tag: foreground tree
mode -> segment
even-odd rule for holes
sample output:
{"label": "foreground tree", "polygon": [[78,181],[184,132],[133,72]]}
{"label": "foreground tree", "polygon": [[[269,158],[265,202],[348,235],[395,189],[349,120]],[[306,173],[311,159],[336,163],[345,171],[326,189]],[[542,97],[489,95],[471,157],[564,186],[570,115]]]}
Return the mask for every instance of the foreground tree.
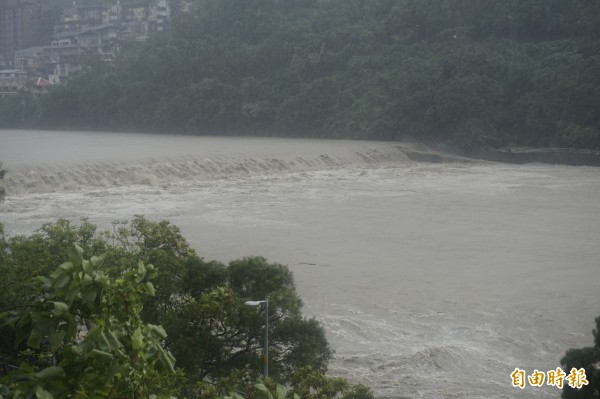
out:
{"label": "foreground tree", "polygon": [[132,256],[157,266],[159,273],[155,281],[157,295],[146,298],[143,315],[145,321],[164,326],[168,334],[166,344],[178,360],[178,365],[184,368],[191,387],[200,381],[212,381],[229,376],[234,369],[244,370],[252,382],[262,373],[263,311],[244,305],[245,301],[269,298],[270,342],[270,375],[282,381],[289,382],[294,373],[304,367],[310,367],[319,372],[325,372],[331,353],[324,331],[316,320],[304,318],[301,313],[302,303],[297,293],[292,273],[286,266],[269,262],[261,257],[249,257],[232,261],[227,265],[198,257],[178,228],[165,221],[153,222],[137,216],[129,223],[116,224],[107,253],[116,265]]}
{"label": "foreground tree", "polygon": [[[270,375],[284,381],[289,381],[296,371],[303,367],[311,367],[320,372],[324,372],[331,354],[324,331],[316,320],[303,318],[301,314],[301,302],[296,293],[291,272],[283,265],[270,263],[260,257],[251,257],[231,262],[229,266],[196,258],[185,265],[185,277],[182,282],[160,306],[167,310],[162,314],[150,315],[149,321],[163,324],[169,333],[168,344],[192,380],[213,380],[227,376],[233,369],[248,370],[252,379],[259,376],[262,370],[262,357],[264,308],[255,308],[244,305],[244,301],[263,299],[269,296]],[[155,310],[159,308],[158,304],[146,308]],[[188,351],[190,347],[196,348],[193,352]]]}
{"label": "foreground tree", "polygon": [[[289,398],[297,391],[302,398],[372,398],[367,388],[348,384],[345,380],[328,378],[324,375],[331,352],[323,329],[315,319],[304,318],[292,274],[287,267],[259,257],[250,257],[224,264],[199,258],[177,228],[166,221],[156,223],[137,216],[130,222],[115,223],[111,232],[100,230],[85,219],[77,226],[64,219],[44,225],[32,235],[9,237],[0,233],[0,309],[5,309],[0,334],[0,375],[6,374],[3,390],[26,375],[27,384],[18,388],[31,393],[38,389],[61,394],[68,390],[77,389],[89,396],[118,395],[128,387],[133,390],[124,395],[175,394],[181,397],[217,398],[236,392],[248,399],[262,398],[266,393],[254,387],[262,372],[263,310],[245,305],[245,301],[269,298],[270,338],[270,380],[264,381],[272,392],[276,392],[276,382],[290,387]],[[56,387],[45,384],[36,374],[55,364],[62,369],[49,369],[57,375],[70,377]],[[140,375],[127,383],[112,385],[126,367],[132,367],[128,375]],[[172,370],[171,352],[182,370],[165,377],[156,370]],[[83,261],[81,253],[104,253],[103,257]],[[82,361],[96,361],[91,377]],[[70,249],[70,263],[55,268]],[[23,361],[32,367],[14,370]],[[76,377],[81,379],[82,387],[75,387]],[[78,250],[73,253],[72,242],[78,243]],[[64,367],[79,367],[72,372]],[[139,348],[140,333],[144,346]],[[90,386],[100,393],[90,393]],[[37,275],[50,277],[30,279]]]}
{"label": "foreground tree", "polygon": [[585,369],[586,377],[588,384],[583,386],[579,389],[572,388],[566,383],[563,389],[562,398],[567,399],[577,399],[600,398],[600,316],[595,319],[596,323],[596,327],[593,331],[594,339],[594,346],[576,349],[569,349],[561,360],[561,364],[567,373],[574,368],[578,370],[582,368]]}
{"label": "foreground tree", "polygon": [[156,273],[154,267],[140,262],[135,266],[123,271],[119,278],[112,278],[103,270],[104,256],[84,260],[82,247],[73,246],[69,253],[69,261],[62,264],[49,276],[36,278],[38,290],[34,301],[5,308],[0,315],[0,322],[13,330],[20,365],[6,364],[12,370],[0,380],[0,396],[8,398],[27,398],[32,397],[48,399],[68,397],[79,398],[128,398],[165,397],[173,393],[174,357],[162,346],[167,332],[160,326],[144,323],[140,316],[143,296],[154,294],[154,288],[150,280]]}

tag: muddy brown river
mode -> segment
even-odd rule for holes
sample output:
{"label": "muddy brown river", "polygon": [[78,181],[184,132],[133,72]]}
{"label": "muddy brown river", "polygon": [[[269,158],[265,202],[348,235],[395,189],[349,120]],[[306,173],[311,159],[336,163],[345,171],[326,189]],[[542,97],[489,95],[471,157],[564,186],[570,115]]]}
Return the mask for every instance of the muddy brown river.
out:
{"label": "muddy brown river", "polygon": [[593,345],[594,318],[600,314],[600,239],[600,168],[534,164],[518,165],[461,161],[426,163],[412,161],[405,151],[429,151],[421,145],[385,142],[163,136],[135,134],[16,131],[0,130],[0,158],[8,172],[4,183],[9,195],[0,206],[0,220],[11,234],[30,233],[43,223],[61,217],[77,220],[84,215],[101,226],[142,213],[152,219],[167,219],[180,226],[201,257],[226,261],[248,255],[260,255],[288,265],[294,273],[306,316],[315,316],[324,326],[335,353],[329,373],[370,385],[379,398],[559,398],[561,392],[552,386],[513,388],[509,374],[517,367],[527,371],[555,369],[567,348]]}

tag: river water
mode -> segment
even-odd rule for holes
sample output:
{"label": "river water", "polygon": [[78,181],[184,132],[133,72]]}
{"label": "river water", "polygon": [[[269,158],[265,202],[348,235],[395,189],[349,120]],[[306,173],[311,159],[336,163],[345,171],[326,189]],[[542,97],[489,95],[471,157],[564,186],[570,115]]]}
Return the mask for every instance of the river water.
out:
{"label": "river water", "polygon": [[517,367],[529,372],[555,370],[566,349],[592,345],[594,318],[600,314],[600,297],[597,289],[600,278],[600,168],[532,164],[516,165],[464,161],[425,163],[411,161],[406,151],[428,151],[420,145],[377,142],[160,136],[137,134],[0,131],[0,158],[9,172],[4,182],[9,195],[0,208],[0,219],[11,234],[29,233],[44,223],[63,216],[75,220],[85,215],[100,226],[141,213],[152,219],[167,219],[179,226],[202,257],[224,261],[257,254],[290,266],[305,305],[304,313],[320,320],[336,353],[329,373],[370,385],[379,398],[559,398],[560,392],[555,386],[514,388],[509,374]]}

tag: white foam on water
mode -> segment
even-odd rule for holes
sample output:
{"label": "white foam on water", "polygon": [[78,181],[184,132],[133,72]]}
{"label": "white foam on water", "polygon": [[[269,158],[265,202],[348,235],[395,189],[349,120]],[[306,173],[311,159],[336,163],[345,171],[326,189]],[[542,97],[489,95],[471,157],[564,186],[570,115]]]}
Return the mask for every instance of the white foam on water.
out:
{"label": "white foam on water", "polygon": [[406,162],[410,159],[403,151],[413,149],[408,143],[320,140],[202,137],[146,135],[142,134],[113,134],[86,132],[52,132],[0,130],[0,156],[8,172],[3,183],[9,194],[57,192],[67,192],[93,188],[106,188],[139,184],[155,186],[183,181],[216,179],[254,176],[259,175],[376,165],[392,162]]}

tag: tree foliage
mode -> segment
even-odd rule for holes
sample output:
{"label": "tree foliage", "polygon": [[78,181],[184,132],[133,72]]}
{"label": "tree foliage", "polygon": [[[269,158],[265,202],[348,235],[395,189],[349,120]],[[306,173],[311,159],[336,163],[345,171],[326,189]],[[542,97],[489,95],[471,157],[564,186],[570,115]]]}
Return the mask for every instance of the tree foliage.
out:
{"label": "tree foliage", "polygon": [[[0,162],[0,179],[1,181],[4,177],[6,173],[6,171],[2,166],[2,162]],[[5,197],[5,188],[0,186],[0,201],[2,201]]]}
{"label": "tree foliage", "polygon": [[174,372],[174,357],[162,346],[167,332],[160,326],[144,323],[141,318],[142,296],[154,294],[154,288],[150,280],[155,272],[154,266],[140,262],[122,273],[120,278],[110,278],[103,269],[104,256],[94,256],[89,260],[83,259],[83,249],[75,245],[70,250],[68,262],[63,263],[49,276],[36,278],[37,291],[33,302],[6,307],[0,315],[0,321],[14,332],[14,345],[21,350],[17,355],[21,362],[19,367],[8,364],[13,370],[0,380],[0,395],[7,398],[25,398],[34,397],[47,399],[64,397],[85,398],[107,397],[112,398],[145,398],[152,394],[167,394],[170,384],[165,382]]}
{"label": "tree foliage", "polygon": [[[4,386],[14,396],[48,392],[56,397],[65,397],[65,392],[78,393],[79,397],[144,397],[149,394],[215,398],[238,392],[248,399],[261,398],[264,394],[254,386],[262,371],[263,309],[246,306],[245,301],[269,298],[270,377],[264,384],[282,383],[303,393],[301,374],[321,382],[322,386],[309,388],[316,392],[328,386],[342,398],[354,398],[353,393],[371,395],[366,388],[324,376],[331,353],[324,331],[316,320],[303,317],[292,274],[286,266],[269,262],[261,257],[249,257],[232,261],[228,265],[199,258],[177,228],[166,221],[152,222],[138,215],[130,222],[115,222],[112,231],[102,231],[85,219],[78,225],[62,219],[45,225],[30,236],[7,236],[0,230],[0,309],[4,310],[0,334],[0,373]],[[84,261],[81,253],[104,254]],[[173,375],[173,358],[170,353],[176,358],[179,369]],[[63,263],[63,254],[68,252],[69,262]],[[44,380],[47,368],[52,376]],[[160,370],[172,372],[167,377]]]}
{"label": "tree foliage", "polygon": [[588,384],[583,386],[580,389],[572,388],[566,383],[563,388],[562,398],[570,399],[596,398],[600,397],[600,316],[595,319],[596,327],[593,331],[594,341],[595,346],[575,349],[569,349],[561,360],[561,364],[565,369],[567,373],[574,368],[578,370],[584,368]]}

